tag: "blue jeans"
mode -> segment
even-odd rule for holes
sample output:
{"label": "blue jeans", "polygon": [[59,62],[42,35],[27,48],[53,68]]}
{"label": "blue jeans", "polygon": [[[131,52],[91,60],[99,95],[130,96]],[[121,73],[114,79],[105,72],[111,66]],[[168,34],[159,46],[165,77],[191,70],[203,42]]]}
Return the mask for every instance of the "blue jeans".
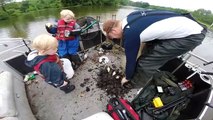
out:
{"label": "blue jeans", "polygon": [[79,45],[79,38],[77,37],[73,40],[63,40],[65,41],[61,40],[58,40],[58,53],[60,57],[63,57],[67,55],[76,55],[78,51]]}

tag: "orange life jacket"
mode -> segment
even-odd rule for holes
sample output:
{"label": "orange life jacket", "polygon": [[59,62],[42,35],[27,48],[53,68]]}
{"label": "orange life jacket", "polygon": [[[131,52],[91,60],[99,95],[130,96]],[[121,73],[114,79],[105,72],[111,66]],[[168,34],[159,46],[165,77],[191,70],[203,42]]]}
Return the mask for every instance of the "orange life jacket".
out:
{"label": "orange life jacket", "polygon": [[65,37],[66,31],[70,32],[71,31],[75,29],[74,27],[75,27],[76,20],[75,22],[74,20],[68,23],[65,23],[65,21],[61,19],[62,20],[58,20],[57,32],[56,37],[57,40],[72,40],[76,37],[72,36]]}

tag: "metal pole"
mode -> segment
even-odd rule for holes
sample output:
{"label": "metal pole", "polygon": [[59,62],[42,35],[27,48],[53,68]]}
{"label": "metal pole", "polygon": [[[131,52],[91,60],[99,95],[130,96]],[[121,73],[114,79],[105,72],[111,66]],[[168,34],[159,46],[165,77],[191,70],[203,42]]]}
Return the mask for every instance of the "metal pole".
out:
{"label": "metal pole", "polygon": [[185,64],[187,60],[191,57],[191,54],[189,54],[189,56],[179,65],[176,69],[172,71],[172,75],[173,74],[179,69],[180,69],[181,66]]}
{"label": "metal pole", "polygon": [[102,37],[102,31],[101,31],[99,23],[100,23],[100,16],[96,16],[97,20],[98,20],[98,24],[99,28],[98,27],[100,36],[101,44],[103,42]]}

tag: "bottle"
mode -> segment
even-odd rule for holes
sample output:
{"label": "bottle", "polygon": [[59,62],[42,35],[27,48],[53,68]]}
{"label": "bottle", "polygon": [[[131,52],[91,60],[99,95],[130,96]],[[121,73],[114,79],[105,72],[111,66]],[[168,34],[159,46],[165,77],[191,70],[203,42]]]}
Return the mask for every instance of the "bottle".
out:
{"label": "bottle", "polygon": [[66,36],[64,37],[69,37],[70,35],[70,31],[69,30],[65,30],[64,35]]}

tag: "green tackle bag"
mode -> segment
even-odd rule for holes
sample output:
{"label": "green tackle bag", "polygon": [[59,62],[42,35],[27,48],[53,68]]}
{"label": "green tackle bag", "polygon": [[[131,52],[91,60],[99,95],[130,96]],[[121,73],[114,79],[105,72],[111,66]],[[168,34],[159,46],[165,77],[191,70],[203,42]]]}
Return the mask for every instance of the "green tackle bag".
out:
{"label": "green tackle bag", "polygon": [[160,71],[153,76],[145,86],[133,100],[132,102],[131,102],[134,109],[139,113],[141,120],[176,120],[180,114],[181,111],[186,108],[186,107],[190,100],[187,96],[191,93],[192,93],[193,87],[189,88],[191,89],[182,90],[177,82],[177,81],[176,77],[169,72],[164,71]]}

